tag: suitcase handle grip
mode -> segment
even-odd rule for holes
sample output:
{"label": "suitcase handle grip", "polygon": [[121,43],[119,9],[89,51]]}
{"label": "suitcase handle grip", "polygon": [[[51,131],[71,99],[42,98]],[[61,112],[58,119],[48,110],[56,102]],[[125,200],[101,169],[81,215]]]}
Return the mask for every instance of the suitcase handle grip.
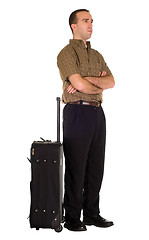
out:
{"label": "suitcase handle grip", "polygon": [[60,142],[60,97],[58,97],[56,98],[57,102],[57,142]]}

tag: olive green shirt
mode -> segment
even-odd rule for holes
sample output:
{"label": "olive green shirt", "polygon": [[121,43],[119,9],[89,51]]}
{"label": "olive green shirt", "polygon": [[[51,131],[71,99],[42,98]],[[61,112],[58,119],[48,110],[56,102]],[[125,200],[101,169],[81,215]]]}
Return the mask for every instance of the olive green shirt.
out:
{"label": "olive green shirt", "polygon": [[111,72],[103,58],[101,54],[97,51],[91,48],[90,42],[88,41],[86,47],[82,40],[78,40],[74,39],[70,40],[69,44],[62,49],[58,55],[57,59],[57,63],[63,83],[63,94],[62,99],[64,103],[77,101],[80,100],[93,102],[91,101],[102,101],[102,94],[87,94],[77,91],[74,93],[68,93],[67,90],[68,86],[71,84],[68,78],[70,75],[75,74],[80,74],[82,78],[83,77],[99,77],[99,73],[105,71],[107,76],[111,74]]}

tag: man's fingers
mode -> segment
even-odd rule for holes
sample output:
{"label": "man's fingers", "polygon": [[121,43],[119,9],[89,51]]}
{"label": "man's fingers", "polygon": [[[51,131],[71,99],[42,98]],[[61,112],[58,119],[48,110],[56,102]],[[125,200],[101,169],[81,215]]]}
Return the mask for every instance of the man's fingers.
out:
{"label": "man's fingers", "polygon": [[76,92],[76,89],[75,89],[71,92],[74,93]]}
{"label": "man's fingers", "polygon": [[99,72],[99,76],[105,76],[106,74],[106,72],[104,70],[103,72]]}
{"label": "man's fingers", "polygon": [[107,74],[105,73],[107,72],[103,71],[101,76],[105,76]]}
{"label": "man's fingers", "polygon": [[70,84],[68,88],[67,89],[68,94],[69,93],[73,93],[76,92],[76,89]]}
{"label": "man's fingers", "polygon": [[71,88],[70,89],[70,85],[67,89],[67,92],[69,92]]}

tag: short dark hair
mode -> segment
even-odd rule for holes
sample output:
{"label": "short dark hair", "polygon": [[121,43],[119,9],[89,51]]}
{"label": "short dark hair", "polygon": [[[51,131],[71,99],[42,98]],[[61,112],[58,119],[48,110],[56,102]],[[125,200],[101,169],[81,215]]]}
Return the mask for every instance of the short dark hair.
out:
{"label": "short dark hair", "polygon": [[72,12],[69,18],[69,25],[73,33],[73,31],[71,27],[72,24],[76,24],[77,23],[77,19],[76,14],[79,12],[83,12],[84,11],[89,12],[89,10],[85,9],[77,9],[79,10],[74,10],[76,11]]}

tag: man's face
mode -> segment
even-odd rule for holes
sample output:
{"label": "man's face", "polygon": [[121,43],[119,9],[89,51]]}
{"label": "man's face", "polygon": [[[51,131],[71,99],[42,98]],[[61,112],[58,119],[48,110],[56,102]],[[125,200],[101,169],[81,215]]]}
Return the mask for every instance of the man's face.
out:
{"label": "man's face", "polygon": [[74,38],[77,39],[85,40],[85,41],[90,38],[92,34],[93,20],[91,14],[88,12],[84,12],[86,11],[77,13],[77,23],[72,26],[74,34]]}

